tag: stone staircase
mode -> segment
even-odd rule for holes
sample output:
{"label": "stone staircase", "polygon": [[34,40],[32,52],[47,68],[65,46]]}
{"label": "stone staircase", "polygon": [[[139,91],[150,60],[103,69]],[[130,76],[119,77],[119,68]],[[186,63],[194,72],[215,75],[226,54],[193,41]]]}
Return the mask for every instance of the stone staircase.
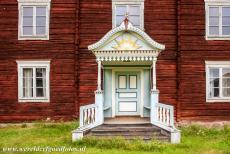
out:
{"label": "stone staircase", "polygon": [[167,133],[163,131],[159,128],[150,124],[103,124],[92,129],[85,135],[89,137],[92,136],[98,138],[107,138],[122,137],[129,140],[137,139],[142,139],[146,141],[153,140],[157,140],[165,142],[169,142],[170,141],[170,137]]}

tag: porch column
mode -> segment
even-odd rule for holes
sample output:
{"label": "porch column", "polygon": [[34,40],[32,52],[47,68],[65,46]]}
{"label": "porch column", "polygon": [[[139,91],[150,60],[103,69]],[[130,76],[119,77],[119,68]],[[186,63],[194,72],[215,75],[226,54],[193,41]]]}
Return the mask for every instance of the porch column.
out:
{"label": "porch column", "polygon": [[99,105],[98,106],[96,113],[96,118],[98,126],[99,125],[103,124],[104,120],[103,105],[104,107],[103,103],[104,99],[103,96],[103,92],[101,86],[101,61],[96,62],[98,63],[98,71],[97,86],[97,90],[95,92],[95,104]]}
{"label": "porch column", "polygon": [[153,91],[157,90],[156,85],[156,63],[157,59],[158,58],[154,57],[152,67],[152,85],[153,83],[152,87],[153,89],[151,90],[155,90]]}
{"label": "porch column", "polygon": [[157,59],[156,56],[153,60],[152,69],[152,83],[151,96],[151,100],[150,109],[151,107],[150,116],[150,120],[153,125],[157,120],[157,109],[156,104],[159,103],[159,91],[157,90],[156,83],[156,63]]}
{"label": "porch column", "polygon": [[101,91],[101,61],[98,61],[98,72],[97,85],[97,90],[100,91]]}

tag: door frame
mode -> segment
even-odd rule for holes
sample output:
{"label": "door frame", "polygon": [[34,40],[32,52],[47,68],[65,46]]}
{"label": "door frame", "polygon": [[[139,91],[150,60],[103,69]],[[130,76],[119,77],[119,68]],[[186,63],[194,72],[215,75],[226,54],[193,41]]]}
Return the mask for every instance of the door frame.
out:
{"label": "door frame", "polygon": [[115,117],[116,115],[116,96],[115,92],[116,84],[115,86],[116,82],[116,72],[140,72],[140,81],[141,79],[140,83],[141,87],[140,88],[141,92],[140,93],[140,106],[139,104],[140,110],[140,116],[143,117],[143,109],[144,105],[143,107],[144,101],[143,96],[145,95],[143,94],[144,88],[144,69],[146,69],[146,67],[134,67],[136,68],[128,67],[113,67],[112,70],[112,117]]}

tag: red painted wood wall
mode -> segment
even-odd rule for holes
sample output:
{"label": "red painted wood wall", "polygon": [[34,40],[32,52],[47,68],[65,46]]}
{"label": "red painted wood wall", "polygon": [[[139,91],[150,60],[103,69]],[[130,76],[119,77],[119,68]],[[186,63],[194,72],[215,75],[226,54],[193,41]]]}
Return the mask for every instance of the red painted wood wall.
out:
{"label": "red painted wood wall", "polygon": [[[18,41],[18,7],[17,0],[1,0],[0,3],[0,121],[16,121],[42,119],[49,117],[56,119],[72,119],[79,116],[79,106],[94,103],[94,92],[97,86],[97,66],[94,55],[87,48],[87,46],[98,41],[102,37],[112,28],[112,7],[111,0],[52,0],[51,8],[50,29],[50,40],[46,41]],[[176,113],[177,120],[230,120],[230,103],[205,103],[205,60],[230,60],[230,46],[229,41],[206,41],[204,37],[205,35],[205,18],[204,9],[205,5],[203,0],[163,0],[159,1],[153,0],[145,0],[144,23],[145,30],[152,38],[158,42],[166,45],[166,50],[161,53],[157,62],[157,85],[160,92],[160,102],[174,105]],[[50,91],[51,99],[50,103],[18,103],[17,70],[16,60],[21,59],[50,59],[51,61],[51,93]]]}

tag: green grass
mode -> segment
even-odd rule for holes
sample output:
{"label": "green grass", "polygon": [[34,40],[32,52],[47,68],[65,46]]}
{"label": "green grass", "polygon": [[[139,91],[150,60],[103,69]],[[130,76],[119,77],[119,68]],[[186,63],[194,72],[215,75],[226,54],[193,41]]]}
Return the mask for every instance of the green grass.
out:
{"label": "green grass", "polygon": [[[127,141],[121,138],[116,138],[108,140],[104,139],[99,140],[95,138],[84,138],[83,140],[72,143],[71,140],[71,131],[77,127],[77,122],[69,122],[65,123],[36,123],[29,127],[26,123],[19,126],[9,126],[0,128],[0,153],[8,153],[1,151],[3,147],[16,147],[21,148],[38,146],[41,147],[73,147],[77,148],[82,147],[86,147],[86,150],[83,152],[51,152],[54,153],[73,153],[96,154],[147,154],[151,153],[156,154],[219,154],[230,154],[230,126],[226,126],[222,128],[212,128],[210,129],[195,125],[180,128],[182,132],[182,140],[181,144],[174,145],[167,143],[163,143],[156,141],[145,142],[137,139],[133,141]],[[46,152],[26,152],[27,154],[34,153],[48,153]],[[14,152],[18,154],[23,154],[24,152]],[[8,152],[9,154],[14,153],[12,152]]]}

